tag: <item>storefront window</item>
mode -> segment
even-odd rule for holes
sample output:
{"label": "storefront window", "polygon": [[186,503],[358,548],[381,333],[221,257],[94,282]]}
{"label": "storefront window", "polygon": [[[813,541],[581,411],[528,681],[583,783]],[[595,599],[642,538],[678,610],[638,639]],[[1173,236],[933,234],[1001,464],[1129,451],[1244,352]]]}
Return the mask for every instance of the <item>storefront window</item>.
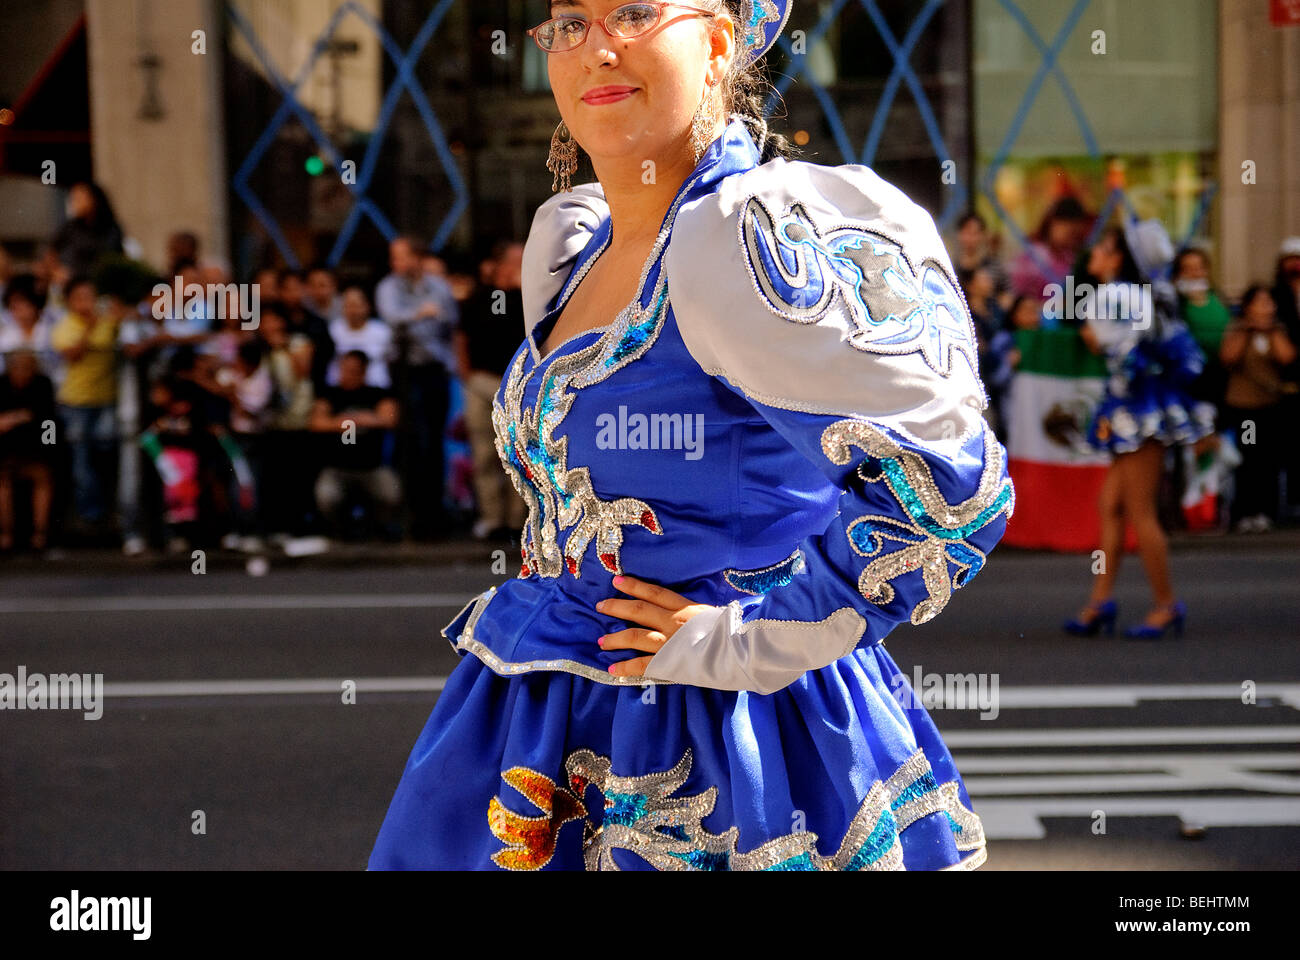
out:
{"label": "storefront window", "polygon": [[244,275],[267,263],[383,264],[389,235],[411,234],[442,252],[476,255],[497,238],[523,238],[534,208],[548,195],[551,176],[545,169],[546,151],[558,117],[549,90],[545,58],[524,32],[545,17],[545,4],[528,0],[353,0],[234,0],[228,5],[226,93],[235,262]]}
{"label": "storefront window", "polygon": [[868,165],[931,211],[942,223],[953,220],[967,204],[967,189],[971,179],[967,73],[969,58],[969,1],[957,0],[936,4],[922,0],[874,0],[870,3],[821,1],[796,3],[783,42],[768,56],[771,79],[783,96],[773,111],[779,129],[796,139],[806,160],[828,164],[859,163]]}
{"label": "storefront window", "polygon": [[[1062,195],[1073,195],[1094,215],[1116,205],[1143,218],[1159,217],[1176,241],[1210,235],[1210,191],[1217,150],[1217,12],[1214,0],[1148,0],[1139,4],[1117,0],[975,0],[974,75],[975,146],[981,173],[980,210],[1012,238],[1012,250],[1020,236],[1034,232],[1047,208]],[[1042,46],[1052,48],[1064,30],[1054,68],[1048,71]]]}

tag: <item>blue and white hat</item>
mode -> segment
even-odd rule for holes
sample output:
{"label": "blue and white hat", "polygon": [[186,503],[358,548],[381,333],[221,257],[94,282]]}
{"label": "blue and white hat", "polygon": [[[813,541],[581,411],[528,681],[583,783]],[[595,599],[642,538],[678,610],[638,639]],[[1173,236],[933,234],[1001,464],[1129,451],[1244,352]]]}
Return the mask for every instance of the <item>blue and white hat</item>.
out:
{"label": "blue and white hat", "polygon": [[752,62],[765,54],[775,43],[787,23],[794,0],[742,0],[741,9],[745,20],[740,24],[739,45],[747,51],[748,60]]}

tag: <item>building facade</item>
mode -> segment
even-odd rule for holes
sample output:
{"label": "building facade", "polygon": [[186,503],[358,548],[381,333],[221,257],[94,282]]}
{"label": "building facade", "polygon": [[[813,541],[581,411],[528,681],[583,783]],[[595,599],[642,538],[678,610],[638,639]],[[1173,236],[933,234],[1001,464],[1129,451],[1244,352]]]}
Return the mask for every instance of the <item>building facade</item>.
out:
{"label": "building facade", "polygon": [[[344,269],[380,266],[389,237],[410,233],[451,256],[477,257],[494,239],[525,236],[533,209],[551,193],[544,159],[558,115],[548,89],[545,58],[523,32],[544,17],[544,3],[527,0],[67,0],[51,4],[14,0],[50,53],[67,38],[55,21],[82,24],[89,117],[83,144],[57,141],[29,106],[40,101],[40,60],[29,53],[0,66],[0,98],[14,109],[0,136],[0,242],[20,245],[57,218],[60,206],[35,187],[42,148],[80,158],[113,199],[125,227],[147,259],[161,264],[167,234],[189,228],[242,278],[263,265],[329,263]],[[1198,242],[1214,253],[1219,284],[1231,294],[1271,272],[1271,251],[1300,224],[1300,27],[1265,0],[802,0],[771,59],[771,121],[817,163],[865,163],[918,199],[946,229],[968,208],[982,211],[1008,255],[1016,251],[1054,198],[1069,192],[1102,217],[1119,209],[1164,220],[1176,242]]]}

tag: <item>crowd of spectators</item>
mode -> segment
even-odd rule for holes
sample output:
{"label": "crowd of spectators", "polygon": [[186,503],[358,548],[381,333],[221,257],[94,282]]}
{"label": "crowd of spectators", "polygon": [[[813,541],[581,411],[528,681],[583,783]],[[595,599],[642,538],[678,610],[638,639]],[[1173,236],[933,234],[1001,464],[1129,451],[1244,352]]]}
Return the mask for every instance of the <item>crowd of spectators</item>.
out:
{"label": "crowd of spectators", "polygon": [[[370,285],[323,265],[258,271],[250,284],[235,284],[220,261],[203,259],[195,234],[179,231],[169,239],[165,268],[157,270],[123,255],[123,236],[108,200],[92,183],[72,188],[68,224],[23,264],[0,253],[0,553],[62,545],[119,544],[129,556],[154,548],[178,552],[201,546],[260,552],[273,546],[304,553],[324,549],[339,539],[439,539],[468,526],[479,539],[518,536],[523,507],[495,460],[489,381],[499,379],[523,332],[520,272],[522,245],[501,241],[475,273],[453,274],[415,238],[399,237],[389,244],[388,270]],[[469,441],[475,467],[477,521],[445,496],[445,440],[451,434]],[[456,383],[463,389],[463,413],[449,424]]]}
{"label": "crowd of spectators", "polygon": [[[1300,338],[1300,236],[1283,242],[1272,268],[1273,278],[1252,284],[1234,303],[1214,287],[1209,252],[1190,246],[1177,252],[1167,278],[1177,292],[1177,312],[1206,358],[1204,372],[1193,386],[1194,398],[1214,405],[1221,436],[1232,439],[1237,463],[1222,525],[1244,532],[1266,532],[1300,506],[1300,458],[1285,426],[1300,415],[1300,362],[1296,359]],[[1041,329],[1079,330],[1082,320],[1059,316],[1050,306],[1050,290],[1070,277],[1079,284],[1088,282],[1089,239],[1097,223],[1076,198],[1066,196],[1051,206],[1025,248],[1007,262],[997,255],[998,238],[991,236],[982,217],[973,212],[960,219],[951,256],[974,320],[979,343],[979,369],[990,397],[989,420],[1002,436],[1006,434],[1009,389],[1021,354],[1017,345]],[[1198,453],[1215,446],[1217,439],[1198,447]]]}
{"label": "crowd of spectators", "polygon": [[[180,230],[170,238],[162,271],[123,256],[124,237],[107,196],[91,183],[70,190],[67,223],[24,264],[0,255],[0,553],[66,544],[115,542],[130,556],[154,547],[176,551],[212,544],[255,552],[275,543],[290,551],[324,549],[336,538],[436,539],[468,528],[477,539],[517,537],[525,509],[497,462],[491,400],[524,333],[521,287],[522,243],[500,241],[472,272],[454,273],[416,239],[401,236],[389,244],[387,271],[374,270],[373,286],[325,265],[258,270],[249,284],[235,284],[220,261],[202,258],[197,236]],[[1193,247],[1178,252],[1171,272],[1182,317],[1207,359],[1196,397],[1216,405],[1224,432],[1251,422],[1255,436],[1241,445],[1229,520],[1240,530],[1268,530],[1300,495],[1295,445],[1283,443],[1287,418],[1299,415],[1300,236],[1283,243],[1271,282],[1256,283],[1233,303],[1214,288],[1208,252]],[[1087,241],[1096,223],[1077,199],[1067,197],[1054,203],[1023,251],[1004,261],[982,218],[970,213],[959,223],[951,256],[975,322],[991,423],[1005,437],[1008,395],[1024,339],[1037,330],[1073,326],[1046,308],[1049,288],[1069,275],[1086,281]],[[462,514],[447,496],[446,440],[450,434],[469,444],[464,487],[472,489],[473,515]],[[448,423],[455,392],[462,398],[456,423]]]}

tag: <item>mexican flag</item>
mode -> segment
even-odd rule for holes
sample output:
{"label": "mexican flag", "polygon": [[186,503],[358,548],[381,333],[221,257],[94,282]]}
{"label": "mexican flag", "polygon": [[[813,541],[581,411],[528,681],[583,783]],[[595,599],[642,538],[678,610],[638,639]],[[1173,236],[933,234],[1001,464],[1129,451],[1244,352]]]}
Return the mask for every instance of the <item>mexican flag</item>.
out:
{"label": "mexican flag", "polygon": [[1007,421],[1005,442],[1016,495],[1016,510],[1007,527],[1003,543],[1013,546],[1069,552],[1089,552],[1099,547],[1097,497],[1111,457],[1087,444],[1086,436],[1093,411],[1103,395],[1107,372],[1103,358],[1092,353],[1074,329],[1016,331],[1016,343],[1021,357],[1004,405]]}

